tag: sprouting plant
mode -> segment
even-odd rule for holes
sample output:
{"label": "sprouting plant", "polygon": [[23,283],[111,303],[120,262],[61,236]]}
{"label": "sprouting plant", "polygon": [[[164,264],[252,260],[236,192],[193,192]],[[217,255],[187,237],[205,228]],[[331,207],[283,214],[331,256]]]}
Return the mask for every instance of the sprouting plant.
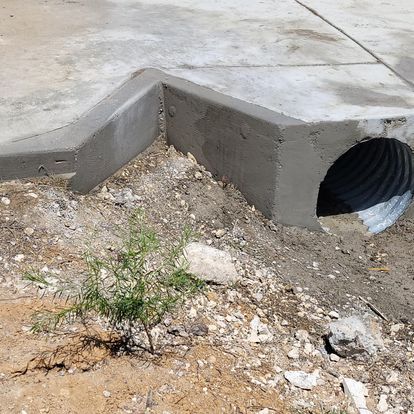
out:
{"label": "sprouting plant", "polygon": [[[155,232],[146,225],[143,212],[138,210],[130,217],[127,229],[122,238],[122,244],[119,250],[107,257],[101,258],[89,252],[85,254],[86,270],[84,277],[78,284],[59,280],[55,289],[55,296],[66,296],[66,304],[53,311],[44,311],[38,315],[32,329],[36,332],[54,330],[63,323],[73,323],[77,321],[84,323],[97,316],[107,321],[111,330],[118,333],[124,342],[130,346],[135,344],[134,333],[138,328],[145,332],[148,342],[148,351],[155,353],[155,346],[151,330],[163,320],[164,316],[187,298],[199,292],[204,283],[188,272],[188,263],[184,257],[183,252],[191,236],[191,231],[185,229],[177,242],[167,246],[162,246]],[[25,274],[24,278],[43,289],[51,288],[50,282],[41,272],[32,271]]]}

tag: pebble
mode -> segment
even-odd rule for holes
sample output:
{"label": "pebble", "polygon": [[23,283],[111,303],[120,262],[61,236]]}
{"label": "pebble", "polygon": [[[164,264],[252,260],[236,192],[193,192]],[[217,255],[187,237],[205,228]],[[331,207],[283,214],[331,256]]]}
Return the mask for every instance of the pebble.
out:
{"label": "pebble", "polygon": [[200,322],[192,324],[188,329],[188,332],[196,336],[205,336],[207,335],[209,330],[207,325],[201,322]]}
{"label": "pebble", "polygon": [[6,197],[2,197],[1,200],[1,202],[2,204],[7,206],[10,205],[10,199]]}
{"label": "pebble", "polygon": [[380,397],[379,401],[377,405],[377,410],[382,413],[386,412],[388,410],[387,395],[385,394],[381,394]]}
{"label": "pebble", "polygon": [[308,331],[304,330],[298,330],[295,334],[295,338],[300,341],[303,342],[309,342],[309,335]]}
{"label": "pebble", "polygon": [[196,179],[201,180],[203,177],[202,173],[198,171],[194,173],[194,175]]}
{"label": "pebble", "polygon": [[189,152],[187,152],[187,158],[192,162],[196,164],[197,164],[197,161],[195,157]]}
{"label": "pebble", "polygon": [[304,349],[304,353],[308,355],[312,354],[314,350],[314,348],[312,344],[308,342],[309,343],[305,343]]}
{"label": "pebble", "polygon": [[270,342],[273,338],[273,336],[270,331],[267,325],[261,322],[259,316],[255,315],[252,320],[250,324],[251,329],[250,334],[248,338],[249,342],[255,343],[259,343]]}
{"label": "pebble", "polygon": [[291,359],[299,359],[299,352],[298,348],[293,348],[292,350],[288,352],[287,356]]}
{"label": "pebble", "polygon": [[226,230],[224,229],[219,229],[214,232],[216,233],[214,233],[216,238],[220,238],[224,236],[226,234]]}
{"label": "pebble", "polygon": [[16,254],[18,255],[14,256],[13,260],[17,262],[20,262],[24,260],[25,256],[22,254]]}
{"label": "pebble", "polygon": [[107,390],[105,390],[103,391],[103,395],[106,399],[107,398],[111,397],[111,393]]}
{"label": "pebble", "polygon": [[24,229],[24,233],[28,236],[29,236],[33,235],[34,231],[34,229],[30,227],[27,227]]}
{"label": "pebble", "polygon": [[392,333],[396,333],[400,331],[404,326],[405,325],[401,324],[396,323],[398,324],[393,324],[390,329]]}
{"label": "pebble", "polygon": [[338,362],[340,361],[340,357],[337,355],[333,353],[332,352],[329,356],[330,360],[334,362]]}
{"label": "pebble", "polygon": [[330,311],[328,314],[328,316],[332,319],[339,319],[340,316],[338,312],[334,311]]}

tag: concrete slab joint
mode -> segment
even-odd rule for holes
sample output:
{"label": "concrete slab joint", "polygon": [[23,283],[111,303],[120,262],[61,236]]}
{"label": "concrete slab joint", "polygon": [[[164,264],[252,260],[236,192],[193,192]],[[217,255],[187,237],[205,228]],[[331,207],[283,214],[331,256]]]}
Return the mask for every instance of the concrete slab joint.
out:
{"label": "concrete slab joint", "polygon": [[[327,178],[325,190],[347,204],[349,197],[367,207],[367,200],[374,195],[356,195],[351,183],[346,183],[346,177],[352,177],[352,163],[355,162],[354,169],[366,162],[367,166],[378,161],[399,178],[389,181],[389,185],[398,188],[395,193],[388,191],[389,200],[376,200],[375,204],[386,203],[394,197],[400,197],[392,204],[386,204],[381,222],[402,213],[411,201],[413,191],[412,160],[411,152],[403,149],[414,146],[414,118],[407,116],[388,119],[373,119],[309,122],[284,115],[275,111],[237,99],[154,69],[148,69],[139,72],[112,94],[72,124],[46,133],[1,144],[0,178],[4,180],[17,178],[59,174],[70,174],[73,191],[88,192],[144,150],[161,134],[165,133],[169,143],[184,153],[191,152],[199,162],[220,179],[225,175],[243,193],[247,201],[263,212],[266,217],[280,223],[307,227],[314,230],[322,230],[317,215],[321,183]],[[358,144],[365,145],[375,139],[378,158],[372,160],[356,151],[355,158],[342,161],[343,166],[330,169],[349,150]],[[390,151],[378,140],[394,138],[403,148],[395,144]],[[336,176],[330,177],[328,171],[344,175],[338,185],[343,191],[335,190]],[[383,175],[379,181],[388,180],[387,172],[380,169]],[[374,194],[379,184],[375,181],[370,188]],[[370,172],[370,178],[379,175],[376,170]],[[347,164],[350,170],[344,169]]]}

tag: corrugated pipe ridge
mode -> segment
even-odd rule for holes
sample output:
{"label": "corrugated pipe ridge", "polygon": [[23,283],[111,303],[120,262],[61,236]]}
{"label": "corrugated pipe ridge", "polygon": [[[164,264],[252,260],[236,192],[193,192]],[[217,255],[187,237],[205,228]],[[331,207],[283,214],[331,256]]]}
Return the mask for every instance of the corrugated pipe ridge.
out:
{"label": "corrugated pipe ridge", "polygon": [[379,233],[394,223],[401,216],[411,203],[414,191],[413,162],[413,153],[408,145],[395,139],[387,138],[377,138],[356,145],[346,152],[331,166],[324,180],[321,184],[318,203],[318,210],[325,210],[319,215],[329,215],[348,212],[356,212],[371,233]]}

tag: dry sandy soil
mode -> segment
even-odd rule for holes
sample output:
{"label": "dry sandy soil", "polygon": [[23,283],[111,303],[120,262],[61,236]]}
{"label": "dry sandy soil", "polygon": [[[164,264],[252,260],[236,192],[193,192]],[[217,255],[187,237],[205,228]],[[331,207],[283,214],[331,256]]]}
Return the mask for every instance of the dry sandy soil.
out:
{"label": "dry sandy soil", "polygon": [[[202,167],[160,141],[93,192],[84,196],[71,193],[63,180],[49,178],[38,180],[8,182],[0,185],[1,256],[0,261],[0,413],[260,413],[316,413],[353,412],[341,389],[341,377],[348,376],[368,384],[370,408],[374,413],[381,393],[387,395],[389,413],[408,413],[414,403],[413,382],[414,265],[412,259],[414,221],[404,218],[382,234],[375,236],[366,235],[356,226],[342,227],[340,235],[318,233],[273,224],[247,203],[232,185],[216,181]],[[76,279],[84,269],[82,254],[87,248],[103,256],[119,242],[116,229],[125,224],[132,211],[138,207],[144,209],[149,223],[167,240],[176,240],[185,225],[192,226],[200,241],[231,253],[242,280],[233,286],[210,286],[204,294],[190,301],[164,322],[158,331],[158,343],[161,355],[151,357],[147,352],[127,356],[98,340],[86,342],[80,327],[68,327],[53,335],[35,335],[30,332],[31,316],[36,309],[53,306],[50,295],[39,299],[37,291],[22,280],[23,271],[34,268]],[[376,317],[366,302],[374,306],[388,320],[380,319],[387,350],[368,361],[330,361],[324,342],[330,310],[342,315],[369,313]],[[319,370],[321,380],[313,391],[296,390],[283,379],[283,372],[288,369]],[[251,319],[256,315],[269,327],[272,336],[261,344],[248,342]],[[300,328],[310,333],[308,347],[294,336]],[[299,347],[300,357],[293,360],[286,356],[292,347]],[[193,328],[199,324],[207,326],[209,332],[198,336]],[[106,335],[101,326],[97,335]],[[332,226],[332,218],[325,221]]]}

